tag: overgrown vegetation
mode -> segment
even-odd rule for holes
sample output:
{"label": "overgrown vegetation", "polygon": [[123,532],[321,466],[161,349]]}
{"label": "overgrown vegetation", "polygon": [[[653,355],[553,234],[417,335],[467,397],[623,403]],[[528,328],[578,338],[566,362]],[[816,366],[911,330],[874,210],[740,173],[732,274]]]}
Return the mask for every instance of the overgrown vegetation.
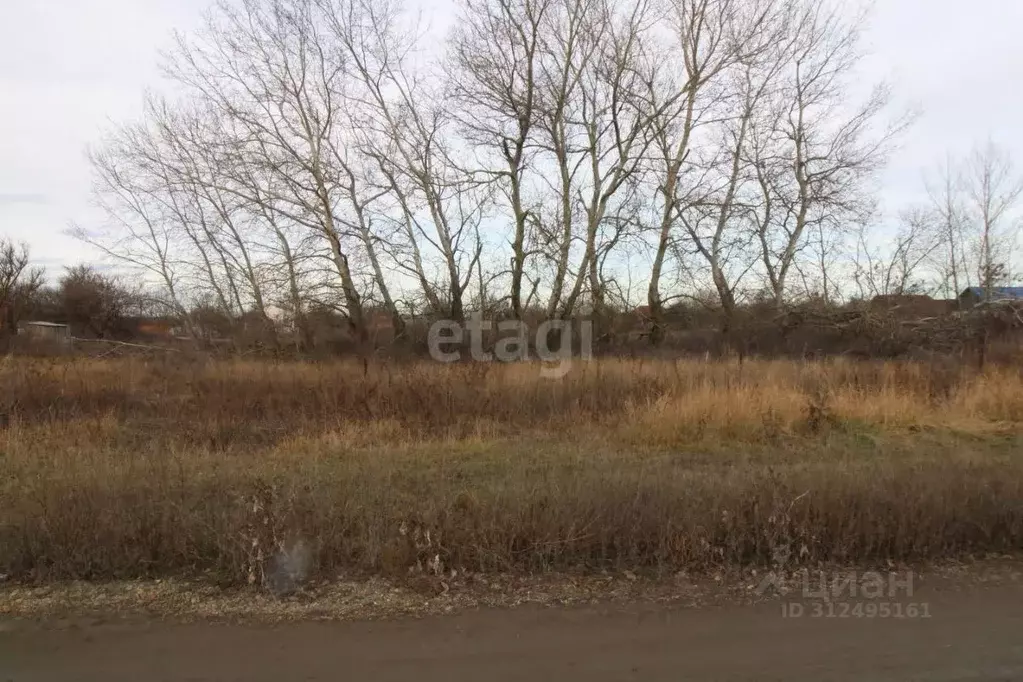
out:
{"label": "overgrown vegetation", "polygon": [[698,570],[724,566],[931,558],[1018,549],[1023,541],[1022,372],[1016,368],[941,366],[904,362],[852,362],[603,360],[579,363],[560,382],[541,379],[535,365],[320,364],[237,361],[47,361],[7,358],[0,369],[0,569],[18,580],[129,578],[180,575],[231,583],[262,582],[280,548],[304,547],[312,575],[384,573],[438,580],[447,571]]}

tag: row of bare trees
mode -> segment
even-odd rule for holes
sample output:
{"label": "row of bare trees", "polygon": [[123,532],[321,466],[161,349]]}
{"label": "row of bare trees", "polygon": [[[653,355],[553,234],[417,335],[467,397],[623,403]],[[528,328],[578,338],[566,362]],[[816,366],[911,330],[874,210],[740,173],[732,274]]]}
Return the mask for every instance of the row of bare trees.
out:
{"label": "row of bare trees", "polygon": [[1019,273],[1014,272],[1021,223],[1018,210],[1023,192],[1023,181],[1007,152],[991,141],[961,159],[949,157],[926,177],[926,201],[907,209],[900,218],[901,225],[888,240],[872,240],[867,230],[859,230],[853,278],[859,297],[929,293],[953,299],[968,287],[980,287],[987,298],[999,287],[1010,285]]}
{"label": "row of bare trees", "polygon": [[[150,96],[142,121],[117,128],[92,155],[98,200],[110,217],[104,227],[77,228],[77,234],[161,287],[170,309],[188,325],[197,300],[233,315],[252,315],[273,331],[286,319],[307,343],[305,318],[311,305],[328,305],[346,318],[354,339],[366,340],[374,311],[385,311],[399,334],[410,313],[462,321],[471,311],[499,308],[517,319],[533,312],[553,319],[637,303],[636,280],[648,307],[655,341],[662,337],[666,306],[711,292],[726,324],[745,295],[763,292],[776,304],[837,287],[836,252],[873,209],[870,180],[886,159],[907,119],[888,120],[886,87],[862,88],[855,82],[863,17],[830,0],[462,0],[458,16],[441,48],[395,0],[243,0],[218,4],[201,33],[180,37],[164,67],[175,85],[173,98]],[[994,279],[994,263],[1006,263],[994,234],[1006,220],[1002,168],[991,167],[987,191],[986,236],[980,255]],[[943,241],[952,270],[942,279],[956,290],[968,269],[957,182],[952,238]],[[942,224],[938,189],[926,225]],[[880,276],[872,265],[856,270],[859,281]],[[920,262],[939,263],[937,245]]]}

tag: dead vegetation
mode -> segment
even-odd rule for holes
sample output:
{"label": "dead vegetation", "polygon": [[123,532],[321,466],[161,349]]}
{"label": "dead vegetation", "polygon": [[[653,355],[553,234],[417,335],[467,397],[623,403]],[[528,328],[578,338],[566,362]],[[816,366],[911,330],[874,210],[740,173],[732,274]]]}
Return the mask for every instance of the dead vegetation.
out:
{"label": "dead vegetation", "polygon": [[891,358],[918,356],[922,353],[959,358],[975,359],[982,366],[992,351],[1011,358],[1019,349],[1020,334],[1023,329],[1023,304],[1006,301],[929,316],[907,314],[898,306],[886,307],[854,306],[843,309],[816,309],[807,306],[793,308],[766,324],[762,321],[752,336],[777,330],[784,340],[794,336],[810,340],[814,350],[822,354],[842,354],[868,358],[884,357]]}
{"label": "dead vegetation", "polygon": [[738,566],[925,559],[1018,549],[1023,541],[1023,460],[1020,456],[1023,382],[1019,368],[901,362],[856,362],[600,360],[580,363],[561,381],[542,379],[534,365],[303,363],[161,360],[34,360],[7,358],[0,369],[0,572],[18,581],[130,579],[173,576],[280,589],[282,569],[292,581],[372,574],[400,576],[428,591],[442,592],[451,574],[620,570],[670,572]]}

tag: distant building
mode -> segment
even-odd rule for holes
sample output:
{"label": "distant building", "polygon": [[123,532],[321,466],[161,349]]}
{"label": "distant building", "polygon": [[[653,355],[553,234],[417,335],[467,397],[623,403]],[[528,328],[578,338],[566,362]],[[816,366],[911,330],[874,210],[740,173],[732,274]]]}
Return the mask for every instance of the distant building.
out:
{"label": "distant building", "polygon": [[18,329],[19,335],[36,342],[61,346],[70,346],[72,338],[69,325],[42,321],[19,322]]}
{"label": "distant building", "polygon": [[959,300],[963,308],[967,308],[989,300],[992,302],[1009,302],[1014,301],[1023,302],[1023,287],[993,287],[990,291],[990,296],[986,295],[985,287],[969,287],[960,294]]}

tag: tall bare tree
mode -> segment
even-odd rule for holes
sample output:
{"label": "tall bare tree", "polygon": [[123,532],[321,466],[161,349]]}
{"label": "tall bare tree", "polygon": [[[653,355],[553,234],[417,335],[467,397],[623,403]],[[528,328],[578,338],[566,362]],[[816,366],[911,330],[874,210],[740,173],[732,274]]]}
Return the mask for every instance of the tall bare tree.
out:
{"label": "tall bare tree", "polygon": [[888,86],[881,84],[862,102],[852,101],[850,91],[862,53],[860,47],[864,16],[849,18],[848,8],[828,0],[801,0],[792,4],[781,51],[780,87],[774,90],[768,116],[757,133],[751,154],[756,168],[762,197],[757,233],[765,276],[776,305],[784,305],[789,273],[815,231],[821,244],[826,241],[821,232],[836,228],[869,210],[872,204],[865,181],[885,163],[893,143],[909,123],[908,117],[899,117],[887,123],[880,120],[890,101]]}
{"label": "tall bare tree", "polygon": [[[464,21],[456,31],[452,51],[452,88],[463,112],[460,121],[467,139],[481,149],[490,163],[485,172],[497,180],[511,217],[510,300],[513,313],[518,317],[539,287],[546,289],[548,316],[571,315],[585,295],[599,308],[604,296],[603,266],[625,232],[636,229],[634,194],[652,138],[649,133],[654,118],[681,98],[679,91],[652,93],[650,79],[658,78],[659,63],[650,48],[656,12],[646,0],[617,5],[601,0],[494,0],[467,3]],[[547,275],[523,288],[532,264],[541,266]]]}
{"label": "tall bare tree", "polygon": [[[400,6],[392,2],[371,2],[367,0],[317,0],[333,39],[350,62],[352,75],[359,83],[353,98],[366,106],[367,119],[355,122],[361,130],[364,151],[375,158],[398,205],[415,258],[422,259],[422,242],[440,256],[445,276],[442,290],[450,317],[458,321],[465,320],[464,296],[483,251],[477,235],[488,197],[468,170],[456,161],[457,143],[453,135],[453,119],[443,95],[414,72],[406,57],[414,46],[414,33],[402,26]],[[421,284],[428,285],[425,273],[417,263],[416,274],[421,276]],[[431,301],[439,301],[440,295],[427,295]]]}
{"label": "tall bare tree", "polygon": [[676,92],[681,94],[673,106],[661,108],[653,120],[650,133],[654,140],[653,167],[656,189],[653,199],[661,205],[657,210],[656,238],[647,298],[652,327],[650,338],[656,344],[662,339],[664,299],[661,288],[666,258],[679,236],[679,212],[700,201],[700,191],[708,180],[708,166],[698,157],[706,152],[693,146],[708,142],[695,139],[699,129],[713,123],[721,115],[720,104],[726,93],[725,81],[728,72],[744,59],[752,59],[771,39],[772,8],[770,3],[740,3],[735,0],[674,0],[669,9],[669,24],[672,28],[670,45],[663,56],[666,68],[662,70],[660,80],[650,80],[651,100],[668,101]]}
{"label": "tall bare tree", "polygon": [[758,109],[771,84],[772,66],[756,57],[749,57],[742,60],[729,76],[735,90],[730,105],[736,112],[716,125],[721,141],[715,156],[710,158],[708,178],[713,184],[697,201],[677,208],[677,215],[685,230],[682,248],[689,248],[707,270],[721,306],[723,330],[727,333],[732,329],[737,303],[737,291],[741,281],[756,263],[749,250],[753,235],[748,226],[748,211],[745,198],[751,185],[752,171],[745,151]]}
{"label": "tall bare tree", "polygon": [[537,254],[530,228],[538,218],[535,195],[531,197],[530,173],[538,156],[534,144],[539,102],[538,80],[540,61],[548,47],[551,15],[558,12],[557,0],[465,0],[461,20],[453,31],[448,78],[453,98],[459,105],[459,121],[466,139],[485,155],[493,155],[498,161],[490,171],[497,180],[511,215],[509,301],[514,318],[520,319],[531,295],[522,291],[528,275],[526,262]]}
{"label": "tall bare tree", "polygon": [[[237,150],[239,162],[275,175],[271,208],[287,219],[316,232],[327,245],[330,260],[338,278],[345,312],[352,332],[361,343],[368,339],[363,301],[352,260],[353,240],[337,219],[336,210],[345,197],[332,153],[332,143],[340,138],[342,125],[341,98],[349,72],[344,56],[331,44],[331,37],[319,15],[319,6],[312,0],[245,0],[236,4],[221,2],[198,40],[179,39],[175,58],[167,64],[169,74],[196,92],[244,133],[244,145]],[[233,189],[249,201],[257,199],[252,189],[239,186]]]}

